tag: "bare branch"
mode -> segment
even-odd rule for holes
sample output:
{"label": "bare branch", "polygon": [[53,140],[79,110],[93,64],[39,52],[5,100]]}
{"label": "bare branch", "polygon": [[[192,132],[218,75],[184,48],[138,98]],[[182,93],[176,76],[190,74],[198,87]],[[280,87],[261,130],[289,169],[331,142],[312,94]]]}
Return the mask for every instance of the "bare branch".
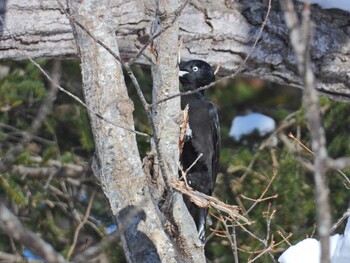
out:
{"label": "bare branch", "polygon": [[233,224],[231,236],[232,242],[232,249],[234,258],[234,262],[237,263],[239,263],[238,255],[238,251],[237,247],[238,248],[236,236],[236,226],[234,225]]}
{"label": "bare branch", "polygon": [[311,150],[298,139],[290,132],[288,133],[288,137],[292,139],[298,143],[305,151],[313,155],[314,155],[314,152]]}
{"label": "bare branch", "polygon": [[311,68],[310,47],[312,24],[310,20],[310,5],[305,3],[302,16],[302,22],[300,23],[297,15],[294,9],[294,3],[290,0],[280,0],[280,4],[285,15],[286,24],[289,29],[290,40],[294,50],[297,59],[299,74],[303,80],[304,86],[303,104],[305,109],[310,131],[312,144],[312,150],[314,153],[314,163],[315,169],[314,176],[316,191],[317,214],[318,232],[320,236],[321,246],[321,263],[330,263],[329,238],[331,220],[329,198],[329,191],[326,177],[327,163],[328,157],[324,130],[321,124],[320,109],[318,98],[315,88],[315,79]]}
{"label": "bare branch", "polygon": [[[340,170],[345,168],[349,166],[350,168],[350,158],[342,157],[344,158],[339,158],[335,160],[329,159],[328,160],[327,164],[327,168],[333,169],[339,173],[344,179],[345,180],[344,184],[348,189],[350,186],[350,180],[345,173]],[[314,157],[314,152],[311,150],[298,139],[290,132],[287,136],[292,139],[298,143],[305,151],[313,155]],[[314,171],[314,167],[312,167],[307,163],[302,160],[299,159],[299,163],[300,161],[305,167],[311,171]]]}
{"label": "bare branch", "polygon": [[205,208],[205,207],[210,208],[223,212],[229,216],[233,219],[241,220],[245,224],[252,224],[248,219],[238,213],[239,209],[240,210],[238,206],[229,205],[219,200],[214,197],[206,195],[200,192],[196,191],[191,188],[188,188],[184,182],[177,179],[170,179],[171,185],[174,189],[181,193],[185,195],[189,198],[191,202],[195,203],[197,206]]}
{"label": "bare branch", "polygon": [[74,251],[76,245],[78,240],[78,236],[83,226],[87,223],[90,213],[92,205],[95,195],[96,192],[93,192],[92,195],[89,200],[84,217],[82,221],[80,222],[75,231],[74,234],[73,242],[69,249],[67,254],[67,258],[70,259],[71,256]]}
{"label": "bare branch", "polygon": [[[33,141],[35,141],[46,144],[53,145],[54,143],[53,141],[28,133],[27,131],[21,130],[17,128],[4,123],[0,123],[0,128],[2,128],[11,131],[11,134],[4,133],[5,136],[9,136],[12,138],[19,136],[23,138],[29,136],[31,136]],[[19,138],[18,139],[19,141]]]}
{"label": "bare branch", "polygon": [[349,168],[350,166],[350,158],[348,157],[342,157],[333,160],[329,159],[328,161],[328,165],[330,168],[337,169],[342,169]]}
{"label": "bare branch", "polygon": [[277,171],[275,171],[272,178],[271,179],[265,189],[260,196],[252,205],[245,213],[246,215],[260,202],[273,198],[277,198],[278,195],[273,196],[271,197],[265,198],[263,199],[264,196],[268,190],[274,180],[278,174]]}
{"label": "bare branch", "polygon": [[11,213],[1,201],[0,203],[0,229],[12,238],[18,242],[19,242],[32,250],[37,254],[49,262],[58,263],[66,263],[67,261],[58,253],[54,249],[51,245],[47,243],[33,232],[25,228],[14,214]]}
{"label": "bare branch", "polygon": [[62,164],[62,167],[33,167],[22,165],[13,165],[12,168],[12,173],[19,174],[25,177],[32,178],[46,178],[55,173],[55,177],[77,177],[81,175],[85,170],[86,169],[82,166],[76,165],[70,165]]}
{"label": "bare branch", "polygon": [[[56,98],[57,90],[55,86],[58,85],[61,75],[61,64],[59,61],[55,61],[54,66],[52,71],[54,76],[51,80],[50,89],[46,95],[44,102],[40,107],[37,114],[35,118],[32,122],[31,125],[26,132],[22,133],[23,137],[17,146],[12,148],[0,162],[0,171],[5,171],[13,163],[15,159],[18,155],[29,143],[32,139],[34,135],[38,132],[44,121],[47,115],[52,111],[53,103]],[[0,20],[3,22],[1,15]]]}
{"label": "bare branch", "polygon": [[348,218],[350,217],[350,209],[348,209],[343,215],[332,227],[330,231],[331,233],[335,231],[343,221],[344,221]]}

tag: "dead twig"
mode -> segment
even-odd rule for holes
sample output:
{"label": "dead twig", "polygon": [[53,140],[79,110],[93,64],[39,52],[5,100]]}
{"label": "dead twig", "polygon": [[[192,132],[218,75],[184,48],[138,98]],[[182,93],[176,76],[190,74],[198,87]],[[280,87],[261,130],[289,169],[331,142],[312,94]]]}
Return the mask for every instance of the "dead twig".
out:
{"label": "dead twig", "polygon": [[198,206],[204,208],[211,208],[215,210],[223,212],[229,216],[230,218],[239,220],[249,225],[251,222],[243,216],[239,214],[240,207],[236,206],[227,204],[221,201],[214,197],[206,195],[202,193],[187,187],[184,182],[177,179],[170,178],[169,180],[172,188],[188,197],[190,201],[194,203]]}
{"label": "dead twig", "polygon": [[246,197],[245,195],[241,194],[240,197],[242,197],[242,198],[247,200],[256,202],[257,203],[263,202],[271,199],[276,199],[278,198],[278,194],[276,194],[272,196],[264,198],[253,199],[253,198]]}
{"label": "dead twig", "polygon": [[[350,180],[346,174],[334,165],[337,161],[342,159],[340,158],[336,160],[334,160],[328,159],[327,164],[328,167],[335,170],[336,171],[344,178],[345,182],[344,183],[348,190],[350,187]],[[311,150],[304,144],[298,139],[290,132],[288,133],[288,137],[296,142],[307,152],[314,156],[314,152]],[[310,167],[308,163],[302,162],[304,166],[310,170],[311,167]],[[311,170],[314,171],[314,168],[313,165]],[[343,168],[347,166],[341,166]],[[347,159],[349,158],[344,158]]]}
{"label": "dead twig", "polygon": [[287,237],[284,236],[282,232],[283,231],[278,230],[277,232],[282,238],[284,242],[286,242],[290,247],[291,245],[291,243],[287,240],[294,234],[290,233],[289,233]]}
{"label": "dead twig", "polygon": [[343,221],[344,221],[348,218],[350,217],[350,209],[348,209],[343,215],[340,219],[338,219],[336,223],[333,225],[330,231],[331,233],[335,231]]}
{"label": "dead twig", "polygon": [[74,251],[76,245],[78,240],[78,238],[80,231],[87,222],[89,217],[93,201],[95,196],[95,192],[93,192],[91,197],[90,197],[89,201],[83,220],[80,222],[75,231],[72,244],[69,249],[67,255],[67,259],[70,259],[71,256]]}
{"label": "dead twig", "polygon": [[[276,170],[275,169],[273,176],[269,182],[265,189],[260,196],[252,205],[247,211],[246,209],[245,215],[246,215],[260,202],[262,202],[260,201],[265,199],[263,199],[263,198],[266,193],[270,187],[275,178],[276,178],[277,174],[278,174]],[[278,196],[278,194],[276,194],[276,195],[267,199],[264,200],[266,200],[276,197],[275,198],[279,197]]]}

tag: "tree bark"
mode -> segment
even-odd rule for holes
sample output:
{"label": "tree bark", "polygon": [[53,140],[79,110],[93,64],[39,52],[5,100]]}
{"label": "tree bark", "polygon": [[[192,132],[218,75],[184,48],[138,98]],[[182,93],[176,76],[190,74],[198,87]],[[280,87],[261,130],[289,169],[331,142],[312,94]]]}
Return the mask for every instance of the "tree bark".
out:
{"label": "tree bark", "polygon": [[[178,257],[177,252],[168,236],[164,231],[158,210],[151,198],[140,158],[134,133],[116,127],[100,119],[95,114],[90,114],[90,118],[96,147],[96,154],[94,171],[100,182],[117,222],[118,229],[123,232],[122,239],[128,262],[177,262]],[[110,54],[83,31],[77,28],[77,43],[80,48],[85,99],[88,107],[104,117],[114,120],[130,129],[134,129],[133,116],[133,104],[128,96],[120,63]],[[74,18],[98,38],[102,39],[112,50],[118,53],[118,46],[113,32],[112,21],[116,18],[108,11],[111,1],[106,0],[80,1],[71,1]],[[118,6],[118,1],[114,1],[114,7]]]}
{"label": "tree bark", "polygon": [[[182,53],[182,59],[199,58],[204,59],[214,66],[222,63],[221,75],[227,75],[235,72],[250,50],[266,15],[268,4],[268,0],[248,1],[244,0],[236,1],[220,0],[216,1],[192,0],[186,7],[180,18],[180,33],[184,41]],[[72,32],[69,22],[55,0],[30,0],[26,1],[18,0],[1,0],[0,5],[0,15],[5,21],[6,27],[0,26],[0,59],[13,59],[17,60],[26,59],[26,55],[20,49],[26,50],[30,56],[37,58],[42,57],[71,57],[77,54]],[[339,100],[350,101],[350,58],[350,16],[348,12],[334,9],[323,10],[316,6],[312,7],[312,18],[315,24],[315,30],[311,50],[312,67],[315,73],[317,90]],[[301,88],[301,82],[297,69],[295,56],[288,39],[288,33],[278,1],[272,1],[271,13],[263,34],[240,76],[255,77],[278,83]],[[116,19],[112,20],[110,26],[116,33],[122,59],[127,60],[137,52],[135,45],[137,41],[137,31],[143,28],[149,29],[154,17],[154,1],[148,0],[143,1],[129,0],[114,6],[110,10]],[[15,37],[15,43],[8,33],[7,27]],[[298,13],[302,8],[302,3],[297,2]],[[141,58],[138,62],[148,64],[147,60]]]}
{"label": "tree bark", "polygon": [[[178,228],[173,237],[167,227],[167,217],[158,208],[158,200],[154,200],[152,191],[157,191],[157,189],[151,189],[148,185],[150,178],[146,178],[142,165],[134,133],[124,129],[116,127],[90,112],[90,119],[95,142],[96,154],[93,169],[109,202],[119,230],[122,234],[122,241],[126,257],[129,262],[147,262],[151,263],[164,262],[204,262],[204,254],[203,249],[190,249],[195,246],[194,238],[189,238],[191,247],[186,243],[182,242],[181,237],[188,237],[186,231],[195,232],[195,226],[191,230],[190,218],[180,223],[188,227]],[[89,31],[90,35],[77,26],[76,36],[80,54],[85,98],[88,107],[106,119],[112,119],[117,123],[130,130],[134,130],[133,115],[133,104],[128,95],[120,62],[92,38],[102,39],[105,44],[118,55],[119,53],[112,22],[115,18],[114,14],[107,10],[121,7],[121,1],[98,0],[80,1],[70,0],[72,16]],[[186,209],[179,204],[175,212],[179,218]],[[179,201],[181,197],[179,194],[174,194],[170,203],[174,204],[173,199]],[[177,147],[177,137],[172,134],[172,143]],[[172,176],[178,175],[176,168],[173,164]],[[175,153],[168,159],[177,160],[179,156]],[[175,108],[176,113],[180,114],[180,109]],[[175,62],[174,71],[177,67]],[[172,223],[168,226],[172,228]]]}
{"label": "tree bark", "polygon": [[160,170],[166,186],[165,200],[161,208],[167,218],[172,224],[174,228],[175,235],[180,253],[194,262],[205,262],[204,251],[204,247],[200,242],[195,224],[186,207],[183,201],[182,195],[172,189],[169,185],[169,178],[177,179],[179,175],[179,129],[181,121],[180,97],[165,102],[157,105],[157,102],[179,92],[178,51],[178,39],[179,25],[177,17],[177,13],[181,8],[181,1],[177,0],[160,0],[156,16],[153,25],[154,33],[171,25],[171,26],[153,42],[154,54],[155,63],[152,66],[153,91],[152,96],[153,104],[152,113],[156,128],[155,137]]}

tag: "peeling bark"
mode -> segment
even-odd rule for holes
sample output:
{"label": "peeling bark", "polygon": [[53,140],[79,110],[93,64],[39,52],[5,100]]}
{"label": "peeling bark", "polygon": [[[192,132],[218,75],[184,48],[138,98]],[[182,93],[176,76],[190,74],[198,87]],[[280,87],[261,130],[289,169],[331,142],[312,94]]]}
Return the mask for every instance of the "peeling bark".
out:
{"label": "peeling bark", "polygon": [[[221,0],[217,1],[192,0],[186,8],[180,18],[180,33],[184,40],[182,59],[199,58],[204,59],[213,65],[222,64],[222,75],[232,74],[249,52],[266,14],[268,4],[267,0],[249,1],[244,0],[234,1]],[[30,0],[26,1],[18,0],[1,0],[0,5],[0,15],[5,21],[6,27],[12,32],[16,39],[15,44],[4,27],[0,26],[0,59],[13,59],[17,60],[26,59],[26,55],[18,49],[25,49],[31,57],[73,57],[77,53],[69,21],[61,11],[56,0]],[[317,80],[316,84],[318,91],[334,98],[349,101],[350,97],[350,16],[348,12],[334,9],[323,10],[316,6],[312,7],[312,18],[315,24],[315,29],[311,52],[312,66]],[[259,78],[278,83],[298,87],[302,87],[296,64],[296,60],[289,42],[287,29],[285,25],[283,15],[277,1],[272,1],[271,13],[265,30],[257,46],[240,75]],[[136,51],[137,31],[143,28],[149,29],[154,16],[154,1],[148,0],[143,1],[129,0],[117,5],[112,6],[110,10],[116,19],[111,20],[111,30],[115,29],[122,59],[127,60],[133,56]],[[297,2],[298,13],[302,8],[302,3]],[[146,59],[139,59],[139,63],[147,64]]]}

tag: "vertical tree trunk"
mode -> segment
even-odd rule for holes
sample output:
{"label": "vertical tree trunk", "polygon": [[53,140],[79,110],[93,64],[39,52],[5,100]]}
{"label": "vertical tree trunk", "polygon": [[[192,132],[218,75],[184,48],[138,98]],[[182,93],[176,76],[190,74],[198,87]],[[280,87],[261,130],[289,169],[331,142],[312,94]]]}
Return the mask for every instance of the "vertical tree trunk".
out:
{"label": "vertical tree trunk", "polygon": [[[196,243],[195,228],[189,223],[191,219],[184,206],[181,195],[172,193],[167,217],[173,223],[171,218],[176,217],[177,231],[173,232],[165,231],[166,219],[158,208],[158,203],[154,201],[143,170],[134,133],[111,124],[99,118],[95,114],[90,112],[90,117],[96,148],[94,171],[109,202],[119,230],[122,234],[123,245],[127,260],[131,262],[205,262],[203,248]],[[128,96],[124,80],[121,63],[104,48],[97,43],[83,30],[77,28],[77,42],[80,51],[85,99],[88,107],[105,118],[133,131],[134,125],[132,113],[134,109],[132,102]],[[108,10],[115,9],[121,1],[95,0],[70,0],[74,18],[80,23],[97,39],[101,41],[117,54],[119,53],[115,35],[112,20],[117,18]],[[158,112],[157,130],[163,130],[160,134],[162,151],[166,161],[167,175],[177,178],[178,146],[178,126],[175,120],[180,112],[179,100],[173,100],[166,104],[162,105]],[[166,92],[174,93],[178,91],[178,83],[176,54],[167,55],[160,52],[160,69],[168,71],[166,75],[162,70],[160,89],[162,98],[167,95]],[[169,38],[176,46],[178,26],[165,34],[165,39]],[[185,210],[185,221],[178,222],[182,217]],[[193,236],[186,238],[189,232]],[[176,233],[172,237],[169,233]]]}
{"label": "vertical tree trunk", "polygon": [[[157,208],[151,199],[136,142],[135,134],[124,129],[115,126],[102,120],[95,115],[90,113],[90,117],[96,148],[96,162],[95,171],[115,217],[119,231],[123,231],[122,238],[125,254],[129,262],[178,262],[178,254],[171,241],[165,232]],[[132,101],[129,99],[123,76],[122,66],[111,54],[98,44],[87,34],[83,30],[77,29],[77,43],[81,52],[81,62],[85,99],[88,107],[104,117],[130,129],[134,129],[134,125],[132,113],[134,109]],[[118,47],[111,21],[115,19],[109,11],[111,4],[118,5],[118,1],[99,0],[79,1],[70,0],[74,16],[82,25],[98,39],[108,45],[114,52],[118,53]]]}
{"label": "vertical tree trunk", "polygon": [[[179,92],[178,61],[178,44],[179,28],[177,14],[181,7],[181,1],[177,0],[160,0],[156,19],[153,23],[153,27],[156,32],[165,28],[172,24],[154,43],[156,62],[152,67],[153,87],[153,104],[156,105],[153,110],[153,115],[155,120],[159,163],[161,166],[161,172],[166,185],[169,178],[178,178],[179,152],[179,130],[181,118],[180,97],[170,100],[157,105],[156,102]],[[203,246],[199,240],[195,224],[186,207],[180,194],[168,188],[166,195],[166,200],[162,208],[162,210],[175,227],[177,231],[177,243],[182,253],[193,262],[205,262],[204,251]]]}

